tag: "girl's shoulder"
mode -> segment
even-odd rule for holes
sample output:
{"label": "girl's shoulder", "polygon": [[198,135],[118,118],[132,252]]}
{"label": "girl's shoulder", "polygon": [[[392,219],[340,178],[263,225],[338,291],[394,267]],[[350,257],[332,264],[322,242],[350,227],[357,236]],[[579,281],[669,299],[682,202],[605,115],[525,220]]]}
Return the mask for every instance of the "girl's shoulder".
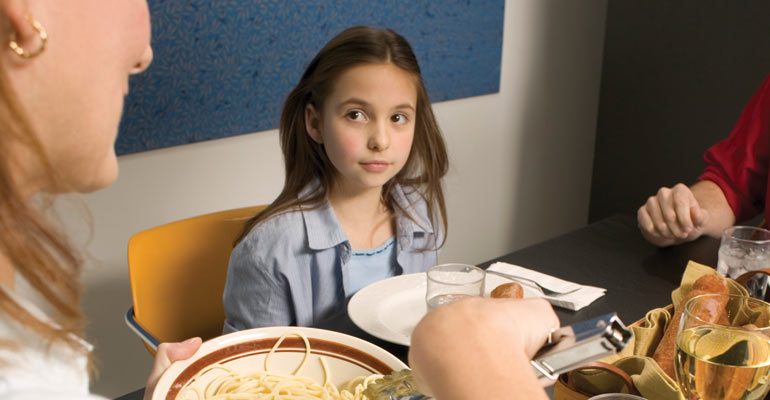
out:
{"label": "girl's shoulder", "polygon": [[244,241],[263,237],[267,236],[272,237],[276,237],[283,236],[291,232],[293,227],[297,226],[302,227],[303,223],[302,211],[300,207],[295,207],[273,215],[255,225],[248,234],[244,237]]}
{"label": "girl's shoulder", "polygon": [[427,215],[428,211],[428,206],[424,196],[420,190],[410,185],[404,185],[396,184],[391,189],[390,194],[393,199],[400,209],[415,217],[423,217]]}
{"label": "girl's shoulder", "polygon": [[[283,257],[288,254],[296,256],[309,254],[311,249],[325,249],[331,246],[323,246],[331,238],[338,238],[341,234],[341,227],[337,230],[325,222],[329,220],[328,215],[329,207],[298,206],[271,216],[254,226],[248,234],[236,245],[231,255],[230,264],[244,264],[255,261],[260,262],[279,256]],[[318,243],[320,238],[321,242],[320,247]]]}
{"label": "girl's shoulder", "polygon": [[438,244],[443,242],[444,228],[441,223],[440,217],[432,213],[427,200],[422,191],[415,187],[410,185],[400,185],[396,184],[391,190],[391,195],[398,206],[396,210],[396,216],[398,223],[398,229],[405,232],[426,232],[431,234]]}
{"label": "girl's shoulder", "polygon": [[402,201],[411,204],[416,204],[425,203],[425,198],[421,191],[417,188],[411,185],[403,185],[397,183],[391,188],[390,194],[395,200],[400,202]]}
{"label": "girl's shoulder", "polygon": [[240,266],[245,267],[255,264],[263,264],[278,254],[293,254],[304,246],[305,238],[305,232],[300,210],[291,210],[286,212],[274,215],[254,226],[244,238],[238,242],[232,251],[229,263],[231,268]]}
{"label": "girl's shoulder", "polygon": [[324,213],[326,207],[322,204],[297,205],[268,217],[254,226],[238,245],[242,245],[252,249],[268,249],[274,246],[302,246],[306,244],[309,233],[309,225],[318,226],[318,221],[328,219],[317,215]]}

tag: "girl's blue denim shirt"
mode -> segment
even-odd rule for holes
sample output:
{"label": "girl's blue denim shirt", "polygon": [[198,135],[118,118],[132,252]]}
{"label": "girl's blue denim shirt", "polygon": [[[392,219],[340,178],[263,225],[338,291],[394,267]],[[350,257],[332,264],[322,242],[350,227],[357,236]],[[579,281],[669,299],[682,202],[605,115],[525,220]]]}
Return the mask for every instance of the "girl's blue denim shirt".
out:
{"label": "girl's blue denim shirt", "polygon": [[[327,199],[316,209],[298,209],[274,216],[256,226],[235,248],[231,255],[223,298],[226,317],[223,332],[227,333],[250,328],[269,326],[311,326],[343,310],[350,295],[347,265],[351,258],[352,248],[329,203]],[[401,213],[396,214],[396,274],[407,274],[425,271],[437,263],[438,247],[443,239],[439,224],[430,222],[426,202],[416,189],[394,185],[390,194],[401,208],[407,211],[412,219]]]}

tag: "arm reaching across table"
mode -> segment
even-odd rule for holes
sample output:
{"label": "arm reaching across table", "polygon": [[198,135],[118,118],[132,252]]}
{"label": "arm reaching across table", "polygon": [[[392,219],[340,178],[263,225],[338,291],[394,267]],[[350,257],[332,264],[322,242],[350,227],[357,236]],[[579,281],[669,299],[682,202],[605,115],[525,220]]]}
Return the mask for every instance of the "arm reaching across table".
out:
{"label": "arm reaching across table", "polygon": [[523,398],[530,399],[548,399],[535,375],[529,361],[545,342],[551,330],[559,327],[559,321],[550,305],[542,299],[526,299],[520,300],[471,298],[440,307],[428,313],[414,330],[409,355],[409,362],[421,392],[431,395],[440,400],[467,399],[472,398],[495,399]]}

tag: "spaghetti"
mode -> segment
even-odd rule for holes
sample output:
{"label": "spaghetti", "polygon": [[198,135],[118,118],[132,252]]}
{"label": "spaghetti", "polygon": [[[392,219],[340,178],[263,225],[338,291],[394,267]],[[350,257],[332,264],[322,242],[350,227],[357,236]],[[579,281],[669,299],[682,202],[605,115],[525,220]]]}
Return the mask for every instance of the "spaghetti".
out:
{"label": "spaghetti", "polygon": [[[306,336],[298,332],[288,332],[280,337],[264,359],[264,371],[249,373],[242,373],[231,369],[219,363],[213,364],[203,369],[194,376],[191,381],[213,370],[221,369],[225,372],[217,376],[201,390],[192,386],[188,386],[181,390],[176,400],[291,400],[308,399],[331,400],[367,400],[363,393],[369,383],[382,377],[382,375],[372,375],[365,377],[358,377],[348,382],[344,389],[340,390],[330,381],[330,373],[324,358],[319,358],[324,375],[324,383],[320,384],[310,378],[299,375],[310,357],[310,344]],[[291,375],[269,372],[269,359],[287,336],[296,336],[302,339],[305,344],[305,356],[300,364]]]}

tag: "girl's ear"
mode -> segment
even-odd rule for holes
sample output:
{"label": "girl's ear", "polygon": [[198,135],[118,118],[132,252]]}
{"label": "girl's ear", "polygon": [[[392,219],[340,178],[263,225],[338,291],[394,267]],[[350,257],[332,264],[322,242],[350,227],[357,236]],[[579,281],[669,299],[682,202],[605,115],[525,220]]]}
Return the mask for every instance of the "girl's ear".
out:
{"label": "girl's ear", "polygon": [[305,124],[306,130],[309,136],[317,143],[322,144],[323,140],[320,128],[321,123],[321,119],[319,113],[312,104],[307,104],[305,110]]}

